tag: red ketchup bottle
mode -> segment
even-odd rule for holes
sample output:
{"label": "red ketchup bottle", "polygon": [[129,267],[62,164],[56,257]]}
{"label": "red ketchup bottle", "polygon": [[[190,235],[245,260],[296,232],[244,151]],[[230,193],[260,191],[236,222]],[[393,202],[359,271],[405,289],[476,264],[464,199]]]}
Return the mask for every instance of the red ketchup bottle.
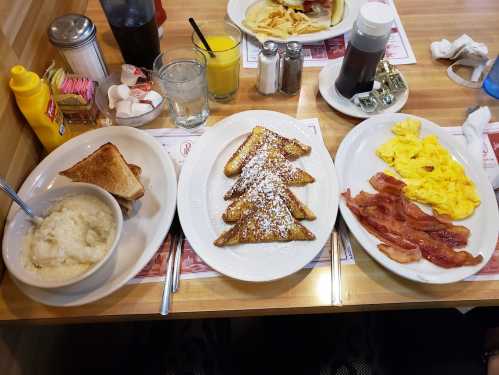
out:
{"label": "red ketchup bottle", "polygon": [[161,0],[155,0],[155,17],[157,26],[159,27],[166,21],[167,17],[166,13],[162,5],[162,4]]}
{"label": "red ketchup bottle", "polygon": [[335,83],[335,87],[338,93],[344,97],[349,99],[357,93],[372,91],[377,65],[384,55],[386,45],[390,35],[394,17],[392,9],[387,5],[382,3],[372,2],[362,6],[353,27],[351,36],[342,65],[340,73]]}

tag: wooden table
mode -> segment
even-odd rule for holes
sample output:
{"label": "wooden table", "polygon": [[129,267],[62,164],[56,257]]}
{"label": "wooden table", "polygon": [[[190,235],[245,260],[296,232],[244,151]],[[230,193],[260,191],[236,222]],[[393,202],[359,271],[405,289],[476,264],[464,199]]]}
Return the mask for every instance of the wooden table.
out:
{"label": "wooden table", "polygon": [[[330,306],[330,267],[324,267],[312,270],[304,270],[279,281],[261,284],[252,284],[235,281],[224,277],[207,279],[182,281],[180,292],[174,295],[171,317],[178,318],[194,317],[341,312],[380,309],[495,305],[499,303],[499,282],[462,282],[450,285],[424,285],[405,280],[385,270],[376,263],[355,243],[356,264],[342,266],[342,287],[343,307]],[[499,103],[478,90],[463,88],[450,81],[446,74],[447,62],[431,61],[429,47],[432,41],[447,38],[452,40],[465,32],[473,38],[488,45],[491,57],[499,52],[499,2],[495,0],[458,1],[452,0],[405,0],[395,3],[417,58],[417,64],[400,66],[410,85],[410,96],[403,112],[425,117],[444,126],[459,125],[464,121],[466,108],[477,104],[490,106],[495,120],[499,120]],[[163,284],[147,284],[126,286],[104,299],[86,306],[70,308],[51,308],[32,302],[17,289],[7,274],[0,287],[0,320],[16,320],[21,319],[50,321],[160,318],[158,312]],[[212,104],[209,123],[212,124],[233,113],[251,109],[264,109],[280,111],[299,118],[319,117],[325,143],[329,151],[334,155],[342,138],[359,121],[340,114],[329,107],[318,93],[317,84],[318,69],[306,68],[299,97],[263,97],[257,94],[254,87],[256,69],[241,70],[241,86],[234,101],[228,104]],[[177,46],[189,46],[191,30],[187,22],[188,17],[193,16],[199,21],[221,22],[225,16],[226,0],[184,0],[180,3],[166,0],[168,19],[165,25],[165,36],[162,40],[162,51]],[[97,0],[89,0],[87,13],[97,25],[99,40],[108,64],[121,64],[121,57]],[[165,113],[151,127],[172,126]]]}

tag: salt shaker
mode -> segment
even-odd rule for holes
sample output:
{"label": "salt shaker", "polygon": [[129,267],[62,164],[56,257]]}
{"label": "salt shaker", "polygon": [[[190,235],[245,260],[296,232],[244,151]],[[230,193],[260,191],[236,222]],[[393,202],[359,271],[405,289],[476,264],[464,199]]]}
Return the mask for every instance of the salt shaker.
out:
{"label": "salt shaker", "polygon": [[286,43],[286,50],[282,60],[281,92],[288,95],[296,95],[300,90],[304,59],[301,43],[294,41]]}
{"label": "salt shaker", "polygon": [[256,86],[259,93],[263,95],[271,95],[277,93],[279,86],[279,80],[280,58],[278,52],[278,47],[276,43],[272,41],[265,41],[258,56],[258,67],[257,82]]}
{"label": "salt shaker", "polygon": [[87,17],[77,14],[66,14],[53,20],[48,29],[48,37],[51,42],[59,51],[74,72],[91,79],[95,81],[99,81],[103,79],[109,74],[96,38],[96,28],[94,23]]}

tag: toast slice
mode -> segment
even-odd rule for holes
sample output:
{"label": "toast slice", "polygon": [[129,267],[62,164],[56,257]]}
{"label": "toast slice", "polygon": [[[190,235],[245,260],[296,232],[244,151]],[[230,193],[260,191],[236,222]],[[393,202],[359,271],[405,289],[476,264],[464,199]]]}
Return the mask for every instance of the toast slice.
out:
{"label": "toast slice", "polygon": [[315,220],[316,217],[314,213],[291,192],[291,190],[278,179],[274,181],[263,181],[253,186],[240,197],[233,200],[223,213],[222,218],[227,223],[234,223],[238,221],[249,212],[261,206],[270,198],[269,195],[278,195],[279,199],[282,199],[284,203],[291,213],[294,218],[298,220]]}
{"label": "toast slice", "polygon": [[224,196],[225,200],[233,199],[242,195],[253,185],[271,176],[277,176],[285,186],[302,186],[315,181],[314,177],[309,174],[305,171],[296,167],[288,160],[276,149],[265,145],[258,150],[244,166],[240,175],[232,187],[228,190]]}
{"label": "toast slice", "polygon": [[256,126],[251,133],[231,157],[225,165],[224,170],[225,175],[229,177],[241,173],[244,166],[254,155],[262,145],[273,148],[279,151],[283,156],[289,160],[293,160],[311,152],[311,147],[302,143],[295,139],[289,139],[282,136],[261,126]]}
{"label": "toast slice", "polygon": [[273,205],[271,209],[254,209],[241,218],[232,228],[224,232],[214,241],[214,245],[221,247],[231,245],[246,243],[256,243],[280,241],[305,240],[311,240],[315,239],[315,235],[295,219],[292,216],[289,210],[285,207],[282,201],[279,204]]}
{"label": "toast slice", "polygon": [[140,166],[133,164],[128,164],[128,166],[134,175],[139,179],[140,179],[141,174],[142,170]]}
{"label": "toast slice", "polygon": [[136,201],[131,200],[127,200],[117,196],[113,195],[114,199],[115,198],[119,205],[122,211],[124,216],[129,217],[132,215],[134,208],[134,202]]}
{"label": "toast slice", "polygon": [[[118,196],[114,195],[113,196],[117,201],[124,215],[124,216],[129,217],[133,214],[135,200],[127,200]],[[134,175],[139,179],[142,171],[141,167],[138,166],[134,164],[128,164],[129,167]]]}
{"label": "toast slice", "polygon": [[134,200],[138,199],[144,195],[144,188],[137,176],[133,173],[132,169],[141,168],[137,166],[130,168],[122,155],[118,149],[114,144],[108,142],[87,157],[68,169],[60,172],[60,174],[69,178],[75,182],[82,182],[91,183],[101,187],[116,196],[128,200]]}

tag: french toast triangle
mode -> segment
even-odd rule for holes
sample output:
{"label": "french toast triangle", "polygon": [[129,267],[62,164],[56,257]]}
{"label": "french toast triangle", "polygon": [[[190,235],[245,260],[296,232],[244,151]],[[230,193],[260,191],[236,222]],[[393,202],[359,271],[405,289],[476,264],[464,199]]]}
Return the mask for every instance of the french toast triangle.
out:
{"label": "french toast triangle", "polygon": [[315,181],[313,177],[305,171],[294,166],[290,161],[310,152],[311,148],[296,140],[283,137],[263,127],[257,126],[233,155],[225,166],[224,172],[228,177],[240,174],[234,184],[224,196],[224,200],[232,200],[221,217],[227,223],[236,223],[233,227],[223,233],[213,243],[218,247],[247,243],[302,240],[314,240],[316,236],[297,220],[312,220],[316,218],[315,214],[290,191],[289,186],[302,186]]}
{"label": "french toast triangle", "polygon": [[279,149],[270,144],[262,144],[251,156],[242,168],[240,175],[234,184],[224,196],[224,199],[229,200],[243,195],[248,188],[264,176],[269,174],[273,174],[279,177],[286,186],[302,186],[315,181],[313,177],[305,171],[296,167],[287,159],[281,154]]}
{"label": "french toast triangle", "polygon": [[262,207],[256,207],[248,212],[246,212],[234,226],[220,235],[220,237],[213,242],[217,246],[223,246],[240,244],[245,243],[255,243],[281,241],[304,240],[314,240],[316,236],[295,219],[282,199],[276,195],[275,199],[264,202]]}
{"label": "french toast triangle", "polygon": [[65,176],[76,182],[84,182],[94,184],[106,190],[110,193],[117,197],[130,201],[138,199],[144,195],[144,188],[139,179],[141,171],[140,167],[133,165],[128,165],[124,158],[116,146],[111,143],[106,143],[94,152],[68,169],[60,172],[60,174]]}
{"label": "french toast triangle", "polygon": [[269,173],[250,186],[244,194],[239,197],[234,199],[226,209],[222,216],[223,220],[227,223],[234,223],[238,221],[249,212],[256,208],[261,206],[263,202],[270,199],[269,194],[274,194],[280,197],[294,218],[300,220],[314,220],[316,217],[314,213],[294,195],[286,185],[282,181],[279,177]]}
{"label": "french toast triangle", "polygon": [[278,150],[280,154],[289,160],[293,160],[307,154],[311,151],[311,147],[302,143],[295,139],[290,139],[283,137],[276,133],[261,126],[256,126],[251,133],[228,161],[225,166],[224,172],[227,177],[233,176],[241,173],[243,167],[252,157],[262,145]]}

